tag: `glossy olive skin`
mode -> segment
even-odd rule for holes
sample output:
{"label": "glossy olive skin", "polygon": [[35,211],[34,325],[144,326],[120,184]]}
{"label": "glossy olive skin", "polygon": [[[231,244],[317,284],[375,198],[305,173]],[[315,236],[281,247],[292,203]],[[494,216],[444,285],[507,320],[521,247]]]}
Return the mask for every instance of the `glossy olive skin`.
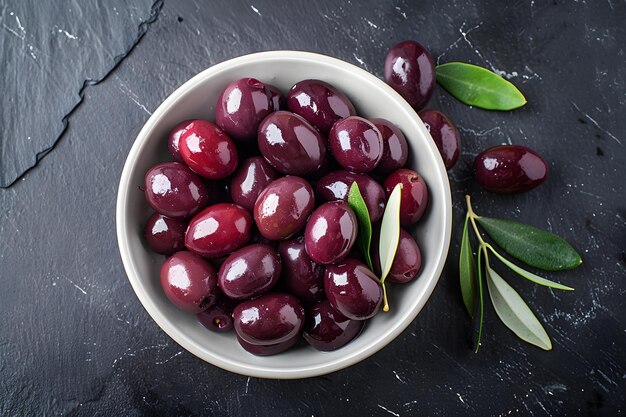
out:
{"label": "glossy olive skin", "polygon": [[315,206],[315,202],[313,190],[309,183],[300,177],[292,176],[287,176],[278,179],[269,184],[260,194],[254,206],[254,219],[260,233],[266,238],[272,240],[285,240],[293,236],[303,228],[309,215]]}
{"label": "glossy olive skin", "polygon": [[548,177],[549,171],[547,162],[535,151],[527,147],[514,145],[504,145],[490,148],[477,155],[474,162],[475,177],[479,184],[488,191],[500,193],[519,193],[528,191],[543,183]]}
{"label": "glossy olive skin", "polygon": [[217,282],[217,275],[212,265],[206,260],[187,251],[180,251],[166,259],[161,269],[160,276],[161,285],[166,295],[170,301],[182,310],[193,313],[198,313],[214,305],[218,295]]}
{"label": "glossy olive skin", "polygon": [[404,135],[396,125],[385,119],[380,118],[370,120],[380,130],[383,141],[383,154],[381,159],[374,172],[379,175],[386,175],[403,167],[406,163],[408,158],[409,150],[407,141]]}
{"label": "glossy olive skin", "polygon": [[328,300],[323,300],[308,309],[303,335],[304,339],[312,346],[316,349],[322,351],[332,351],[341,348],[359,335],[363,328],[365,322],[362,320],[352,320],[347,318],[333,308]]}
{"label": "glossy olive skin", "polygon": [[324,279],[325,292],[332,307],[347,318],[355,320],[364,320],[372,317],[379,311],[382,300],[382,288],[374,273],[367,268],[364,264],[350,257],[341,263],[327,266]]}
{"label": "glossy olive skin", "polygon": [[281,275],[282,269],[281,260],[277,251],[269,246],[261,244],[253,244],[242,248],[232,253],[221,266],[218,275],[218,286],[225,295],[233,299],[240,300],[254,298],[266,292],[275,285]]}
{"label": "glossy olive skin", "polygon": [[191,216],[198,212],[208,204],[209,199],[206,188],[200,177],[183,164],[175,161],[158,164],[147,171],[144,181],[144,192],[147,203],[157,212],[166,216],[174,218],[182,218]]}
{"label": "glossy olive skin", "polygon": [[356,116],[352,116],[347,118],[340,120],[333,125],[329,133],[328,138],[330,149],[334,157],[339,164],[346,169],[355,172],[364,173],[372,171],[379,163],[383,155],[383,141],[381,133],[375,125],[366,119]]}
{"label": "glossy olive skin", "polygon": [[461,152],[461,147],[460,134],[458,130],[451,120],[445,114],[433,109],[423,109],[418,114],[429,131],[434,141],[438,148],[444,162],[445,167],[449,170],[456,164]]}
{"label": "glossy olive skin", "polygon": [[341,261],[348,255],[356,240],[358,225],[356,216],[348,204],[342,201],[334,201],[322,204],[314,211],[307,223],[304,234],[306,252],[313,261],[323,264],[329,264]]}
{"label": "glossy olive skin", "polygon": [[260,81],[253,78],[244,78],[231,82],[224,90],[218,98],[216,109],[216,124],[233,139],[240,142],[244,142],[255,141],[258,127],[263,118],[274,110],[272,95],[269,89]]}
{"label": "glossy olive skin", "polygon": [[169,218],[158,213],[154,213],[147,221],[144,230],[144,234],[148,245],[154,252],[165,255],[170,255],[185,248],[184,243],[185,231],[187,227],[187,223],[180,219]]}
{"label": "glossy olive skin", "polygon": [[273,105],[273,111],[286,110],[287,108],[287,100],[285,96],[280,89],[275,86],[269,84],[265,84],[270,93]]}
{"label": "glossy olive skin", "polygon": [[396,184],[402,183],[400,215],[400,221],[402,226],[409,226],[419,221],[422,217],[428,204],[428,189],[423,177],[413,170],[405,169],[401,169],[389,175],[384,181],[383,185],[388,199]]}
{"label": "glossy olive skin", "polygon": [[238,163],[238,155],[236,147],[230,138],[214,124],[205,120],[195,120],[187,126],[185,132],[180,136],[179,146],[180,152],[184,161],[193,171],[206,178],[214,180],[225,178],[233,173],[237,167]]}
{"label": "glossy olive skin", "polygon": [[353,104],[345,95],[332,85],[320,80],[309,79],[298,82],[290,90],[287,97],[287,105],[289,110],[303,117],[323,134],[327,134],[336,121],[357,114]]}
{"label": "glossy olive skin", "polygon": [[187,119],[176,124],[170,131],[168,137],[168,151],[172,157],[176,162],[184,162],[180,154],[179,145],[179,140],[181,135],[185,132],[186,128],[193,120],[191,119]]}
{"label": "glossy olive skin", "polygon": [[233,203],[237,204],[252,212],[257,198],[261,192],[265,187],[279,176],[272,166],[262,157],[257,156],[248,158],[241,163],[238,169],[231,179],[230,186],[230,195]]}
{"label": "glossy olive skin", "polygon": [[258,356],[269,356],[277,354],[285,351],[289,349],[295,345],[300,339],[300,335],[298,334],[290,339],[280,343],[265,345],[258,345],[252,344],[247,342],[237,335],[237,339],[242,348],[248,352]]}
{"label": "glossy olive skin", "polygon": [[[400,236],[396,253],[389,273],[385,281],[402,284],[413,281],[418,275],[421,269],[422,261],[420,248],[414,238],[407,232],[403,229],[400,229]],[[377,274],[380,275],[381,269],[378,250],[372,250],[372,262]],[[372,240],[372,247],[378,248],[379,238],[377,234]]]}
{"label": "glossy olive skin", "polygon": [[375,223],[382,217],[386,202],[385,192],[380,184],[366,174],[353,173],[343,170],[339,170],[330,173],[323,177],[317,182],[315,190],[318,201],[327,201],[342,200],[347,202],[350,188],[355,181],[358,184],[359,190],[367,207],[372,222]]}
{"label": "glossy olive skin", "polygon": [[424,107],[433,95],[436,83],[435,66],[433,58],[426,48],[417,42],[413,41],[405,41],[397,44],[390,48],[386,56],[384,69],[386,82],[393,88],[413,107],[418,110]]}
{"label": "glossy olive skin", "polygon": [[313,303],[322,299],[324,295],[323,286],[324,266],[311,260],[305,250],[304,238],[300,237],[295,239],[281,242],[278,249],[283,265],[282,281],[288,291],[306,303]]}
{"label": "glossy olive skin", "polygon": [[234,327],[238,336],[246,342],[258,345],[269,345],[284,342],[291,339],[299,334],[304,324],[305,312],[299,300],[293,295],[281,293],[268,293],[256,299],[242,302],[233,311]]}
{"label": "glossy olive skin", "polygon": [[221,333],[230,331],[233,327],[234,321],[232,315],[234,309],[237,304],[235,300],[230,299],[220,294],[217,299],[216,303],[211,307],[206,310],[196,314],[197,320],[206,328],[211,331]]}
{"label": "glossy olive skin", "polygon": [[213,259],[222,257],[244,246],[251,238],[252,217],[245,209],[234,204],[226,203],[221,203],[206,208],[195,216],[190,222],[185,237],[185,246],[191,251],[202,256]]}
{"label": "glossy olive skin", "polygon": [[326,150],[325,143],[318,131],[299,115],[286,111],[280,111],[269,114],[261,123],[258,132],[258,143],[261,154],[276,170],[284,174],[299,175],[306,175],[319,170],[325,157]]}

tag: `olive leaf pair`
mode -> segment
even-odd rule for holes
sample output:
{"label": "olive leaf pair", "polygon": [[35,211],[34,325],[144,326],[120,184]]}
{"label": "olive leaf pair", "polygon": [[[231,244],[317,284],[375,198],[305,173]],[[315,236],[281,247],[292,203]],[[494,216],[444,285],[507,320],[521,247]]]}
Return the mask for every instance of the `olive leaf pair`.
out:
{"label": "olive leaf pair", "polygon": [[[563,239],[551,233],[515,221],[478,216],[472,209],[470,197],[466,195],[467,213],[464,224],[459,260],[460,285],[463,301],[470,316],[474,318],[477,302],[480,311],[478,337],[474,351],[478,352],[482,335],[484,312],[483,279],[487,284],[487,289],[496,313],[503,323],[521,339],[545,350],[551,350],[552,344],[547,332],[522,298],[490,265],[489,254],[493,254],[500,262],[517,274],[537,284],[559,290],[573,290],[573,288],[551,281],[524,269],[504,257],[489,243],[484,240],[478,228],[479,224],[490,239],[509,255],[533,267],[548,271],[557,271],[575,268],[583,262],[580,255]],[[469,225],[471,225],[479,244],[475,259],[472,249],[469,234]]]}
{"label": "olive leaf pair", "polygon": [[[379,255],[381,271],[380,281],[383,291],[383,311],[389,311],[385,281],[393,263],[399,242],[400,234],[400,218],[401,184],[397,184],[394,188],[388,199],[381,222],[379,245]],[[351,186],[348,196],[348,203],[355,213],[357,217],[359,228],[357,239],[357,245],[365,260],[367,265],[371,271],[374,271],[370,253],[372,230],[370,215],[357,183],[355,181]]]}

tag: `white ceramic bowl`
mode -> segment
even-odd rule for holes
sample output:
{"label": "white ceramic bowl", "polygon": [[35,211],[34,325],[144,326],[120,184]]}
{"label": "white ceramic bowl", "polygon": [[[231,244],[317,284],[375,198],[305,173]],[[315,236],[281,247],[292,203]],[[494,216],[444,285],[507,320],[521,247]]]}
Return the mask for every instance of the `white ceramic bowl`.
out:
{"label": "white ceramic bowl", "polygon": [[[121,176],[117,202],[117,237],[123,263],[130,282],[140,301],[157,324],[182,347],[202,359],[223,369],[249,376],[286,379],[318,376],[341,369],[361,361],[381,349],[401,333],[419,313],[431,294],[443,269],[450,241],[451,225],[451,197],[447,174],[434,142],[416,113],[396,92],[375,76],[353,65],[334,58],[312,53],[292,51],[271,51],[242,56],[210,67],[181,86],[163,102],[145,124],[131,148]],[[425,216],[412,231],[422,249],[423,263],[420,279],[406,285],[389,285],[391,312],[381,313],[367,323],[361,335],[346,346],[333,352],[322,352],[303,346],[271,357],[258,357],[248,353],[239,346],[233,334],[218,334],[205,330],[192,315],[178,309],[166,299],[159,282],[159,270],[164,258],[150,251],[143,238],[143,226],[151,212],[137,186],[142,185],[145,172],[157,162],[169,160],[166,148],[168,131],[180,120],[192,118],[214,119],[216,99],[229,82],[242,77],[253,77],[277,86],[285,92],[297,81],[313,78],[329,82],[345,93],[355,105],[359,115],[371,118],[385,118],[395,123],[405,133],[412,155],[408,167],[416,170],[424,177],[429,189],[429,206]]]}

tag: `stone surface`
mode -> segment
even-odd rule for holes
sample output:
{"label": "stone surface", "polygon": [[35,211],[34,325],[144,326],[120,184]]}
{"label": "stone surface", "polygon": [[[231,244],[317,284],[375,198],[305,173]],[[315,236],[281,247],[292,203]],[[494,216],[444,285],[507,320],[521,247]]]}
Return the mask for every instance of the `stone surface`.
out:
{"label": "stone surface", "polygon": [[[0,54],[3,64],[2,90],[1,179],[5,187],[35,162],[37,154],[62,138],[40,163],[9,188],[0,191],[0,355],[0,415],[302,415],[615,415],[624,410],[624,293],[626,273],[626,211],[624,173],[626,162],[626,69],[624,62],[626,3],[619,1],[525,1],[505,4],[495,0],[426,1],[304,2],[287,6],[269,0],[249,2],[219,0],[210,4],[189,1],[124,5],[121,1],[95,6],[96,2],[69,2],[57,6],[14,1],[0,6]],[[117,250],[114,209],[119,177],[127,151],[152,110],[179,85],[209,65],[246,53],[274,49],[302,49],[328,54],[357,64],[381,76],[386,48],[403,39],[416,39],[431,49],[438,62],[463,61],[486,66],[511,79],[528,97],[528,106],[513,112],[500,113],[468,108],[438,89],[430,105],[448,114],[461,130],[464,154],[450,174],[455,212],[454,233],[447,267],[435,292],[418,318],[388,347],[354,367],[320,378],[288,382],[253,379],[231,374],[198,360],[167,337],[148,316],[128,285]],[[481,353],[472,353],[474,333],[459,296],[457,262],[464,194],[471,193],[478,213],[517,219],[561,234],[583,254],[584,264],[574,271],[547,275],[577,289],[572,294],[551,291],[504,273],[505,278],[525,297],[553,339],[554,349],[548,353],[524,344],[502,325],[489,306]],[[550,162],[550,180],[527,194],[506,197],[485,192],[472,180],[472,158],[483,149],[506,142],[533,147]],[[101,79],[97,85],[81,88],[85,79]]]}

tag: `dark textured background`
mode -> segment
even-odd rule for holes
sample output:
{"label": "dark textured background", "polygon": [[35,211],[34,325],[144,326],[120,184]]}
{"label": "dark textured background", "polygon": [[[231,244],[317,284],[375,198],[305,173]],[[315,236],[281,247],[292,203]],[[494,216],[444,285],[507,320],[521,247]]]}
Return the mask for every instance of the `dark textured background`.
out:
{"label": "dark textured background", "polygon": [[[588,415],[617,415],[624,409],[625,375],[626,201],[624,185],[626,157],[626,4],[623,0],[551,1],[359,1],[275,2],[269,0],[194,2],[58,1],[47,5],[33,0],[0,1],[1,114],[0,149],[0,232],[0,415],[256,415]],[[301,49],[328,54],[355,63],[380,76],[387,47],[406,38],[425,43],[440,62],[460,60],[492,68],[519,86],[530,103],[511,113],[487,112],[463,106],[439,90],[430,104],[452,116],[463,134],[462,160],[450,174],[456,219],[448,265],[435,292],[415,322],[391,345],[358,365],[324,377],[299,381],[269,381],[234,375],[200,361],[171,341],[145,313],[126,279],[117,250],[114,213],[116,191],[125,156],[141,126],[164,98],[194,74],[217,62],[251,52],[275,49]],[[471,192],[477,212],[518,219],[561,234],[583,254],[585,263],[575,271],[548,275],[576,288],[574,293],[559,293],[507,275],[544,323],[555,347],[547,353],[518,341],[488,307],[483,349],[477,356],[472,351],[473,330],[461,305],[456,265],[463,194]],[[523,195],[503,196],[482,192],[472,179],[471,166],[474,155],[485,147],[505,143],[527,144],[550,161],[551,177],[542,187]]]}

